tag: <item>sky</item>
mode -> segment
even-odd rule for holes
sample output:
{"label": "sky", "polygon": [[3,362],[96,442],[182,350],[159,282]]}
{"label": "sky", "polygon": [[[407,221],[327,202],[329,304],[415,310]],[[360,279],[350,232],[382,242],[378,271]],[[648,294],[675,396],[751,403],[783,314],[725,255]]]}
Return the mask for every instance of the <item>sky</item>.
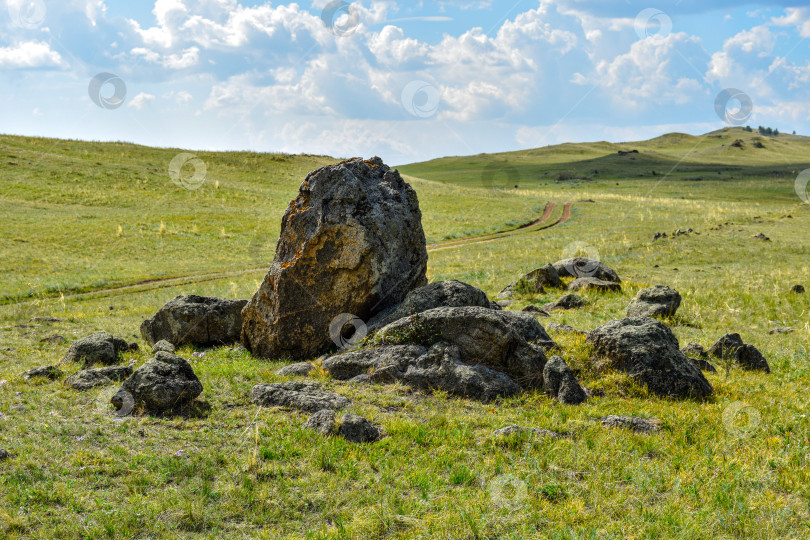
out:
{"label": "sky", "polygon": [[768,126],[810,135],[810,10],[805,1],[651,0],[450,0],[395,2],[386,0],[278,2],[243,0],[0,0],[0,133],[102,141],[122,141],[171,148],[324,154],[336,157],[379,156],[393,166],[445,156],[526,149],[565,142],[642,140],[675,131],[699,134],[734,125]]}

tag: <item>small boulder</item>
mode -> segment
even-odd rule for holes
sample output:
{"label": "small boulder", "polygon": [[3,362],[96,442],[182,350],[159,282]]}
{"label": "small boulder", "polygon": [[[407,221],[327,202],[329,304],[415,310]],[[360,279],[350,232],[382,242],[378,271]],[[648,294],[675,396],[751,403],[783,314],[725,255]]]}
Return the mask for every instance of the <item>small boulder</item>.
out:
{"label": "small boulder", "polygon": [[0,461],[3,461],[9,459],[10,455],[9,454],[5,449],[1,448],[0,449]]}
{"label": "small boulder", "polygon": [[685,355],[692,358],[703,359],[708,360],[709,355],[703,346],[695,342],[688,342],[681,350]]}
{"label": "small boulder", "polygon": [[52,345],[57,344],[63,344],[67,342],[63,335],[58,334],[54,334],[56,335],[49,336],[40,340],[40,343],[48,343]]}
{"label": "small boulder", "polygon": [[252,402],[260,407],[286,407],[312,413],[326,409],[337,410],[348,406],[352,403],[349,398],[335,393],[322,390],[320,385],[316,383],[285,382],[281,383],[260,384],[253,387],[251,394]]}
{"label": "small boulder", "polygon": [[659,431],[663,422],[658,419],[651,419],[636,417],[610,415],[597,419],[605,426],[615,428],[621,428],[628,429],[637,433],[650,433]]}
{"label": "small boulder", "polygon": [[569,333],[579,335],[585,335],[585,333],[572,327],[568,325],[556,323],[554,321],[546,323],[547,330],[556,332],[561,333]]}
{"label": "small boulder", "polygon": [[91,368],[80,371],[70,376],[65,381],[65,385],[78,391],[86,391],[96,387],[109,385],[114,383],[123,381],[133,374],[133,369],[129,366],[113,366],[101,368]]}
{"label": "small boulder", "polygon": [[242,311],[248,300],[233,300],[193,295],[175,297],[160,308],[154,316],[144,321],[140,328],[142,337],[152,346],[163,339],[177,347],[184,345],[192,345],[202,347],[231,344],[239,341],[242,325]]}
{"label": "small boulder", "polygon": [[371,443],[380,440],[383,436],[383,431],[381,427],[360,416],[347,414],[342,417],[339,429],[339,434],[348,441],[354,443]]}
{"label": "small boulder", "polygon": [[658,320],[646,317],[634,317],[612,321],[588,333],[587,342],[593,346],[594,354],[609,367],[627,373],[654,393],[662,396],[704,398],[713,393],[713,389],[702,373],[680,350],[677,339],[670,329]]}
{"label": "small boulder", "polygon": [[603,292],[614,291],[621,291],[621,285],[615,282],[607,281],[592,277],[580,277],[571,282],[566,289],[572,291],[584,291],[591,290]]}
{"label": "small boulder", "polygon": [[129,343],[123,339],[115,337],[104,331],[100,331],[89,336],[78,340],[71,345],[62,361],[63,363],[78,362],[83,362],[86,369],[95,365],[112,365],[117,364],[121,353],[139,349],[137,343]]}
{"label": "small boulder", "polygon": [[675,290],[666,286],[657,285],[653,287],[647,288],[640,290],[628,307],[627,312],[627,317],[638,317],[642,316],[651,317],[661,317],[674,316],[681,303],[681,295]]}
{"label": "small boulder", "polygon": [[545,312],[563,309],[567,310],[580,308],[587,305],[587,301],[578,295],[574,294],[567,294],[555,301],[544,305],[542,308]]}
{"label": "small boulder", "polygon": [[51,380],[55,380],[61,376],[63,372],[55,366],[44,366],[42,367],[38,367],[27,371],[22,374],[23,378],[28,381],[37,378],[45,378]]}
{"label": "small boulder", "polygon": [[796,284],[791,288],[791,292],[792,292],[796,294],[804,294],[805,292],[805,288],[804,286],[800,284]]}
{"label": "small boulder", "polygon": [[203,391],[203,387],[188,361],[171,353],[160,351],[125,380],[120,389],[111,399],[112,404],[120,411],[127,403],[136,408],[155,414],[177,411],[194,400]]}
{"label": "small boulder", "polygon": [[592,277],[600,280],[621,283],[621,280],[618,275],[614,270],[597,260],[584,257],[575,257],[556,262],[552,265],[560,277],[572,277],[576,278],[585,277]]}
{"label": "small boulder", "polygon": [[310,372],[314,370],[315,366],[308,362],[301,362],[293,364],[284,367],[276,371],[276,375],[283,376],[308,376]]}
{"label": "small boulder", "polygon": [[795,329],[788,327],[779,327],[769,331],[769,335],[774,335],[789,334],[795,332]]}
{"label": "small boulder", "polygon": [[752,238],[764,241],[770,241],[771,239],[767,236],[762,233],[760,233],[756,235]]}
{"label": "small boulder", "polygon": [[556,269],[550,264],[548,264],[523,276],[514,282],[506,286],[497,296],[498,299],[509,298],[514,294],[519,294],[523,293],[532,294],[541,293],[545,291],[545,287],[556,288],[561,288],[563,285]]}
{"label": "small boulder", "polygon": [[484,292],[477,288],[465,283],[455,280],[447,280],[433,283],[410,291],[401,304],[392,307],[375,316],[368,324],[368,328],[379,328],[405,317],[439,307],[458,307],[473,306],[490,308],[490,302]]}
{"label": "small boulder", "polygon": [[161,351],[170,353],[174,353],[176,349],[173,344],[166,340],[161,340],[153,345],[152,350],[153,354]]}
{"label": "small boulder", "polygon": [[336,422],[336,416],[334,411],[330,409],[323,409],[310,415],[306,422],[303,425],[304,428],[314,430],[322,435],[327,436],[333,432]]}
{"label": "small boulder", "polygon": [[547,393],[562,403],[574,405],[579,404],[585,401],[587,396],[585,392],[578,382],[573,372],[561,356],[554,356],[549,359],[544,369],[544,388]]}
{"label": "small boulder", "polygon": [[758,349],[752,345],[744,343],[740,335],[736,333],[731,333],[723,336],[710,348],[709,353],[713,356],[722,359],[731,359],[745,370],[762,371],[769,373],[770,369],[767,361]]}
{"label": "small boulder", "polygon": [[524,307],[521,311],[534,314],[538,316],[547,317],[551,317],[548,313],[536,305],[531,304]]}

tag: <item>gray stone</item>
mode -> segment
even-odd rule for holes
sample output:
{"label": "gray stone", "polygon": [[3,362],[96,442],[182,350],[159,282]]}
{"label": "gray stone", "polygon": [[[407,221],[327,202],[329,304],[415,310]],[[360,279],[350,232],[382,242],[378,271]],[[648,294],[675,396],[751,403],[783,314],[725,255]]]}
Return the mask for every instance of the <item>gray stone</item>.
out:
{"label": "gray stone", "polygon": [[681,350],[685,355],[692,358],[708,360],[710,356],[703,346],[695,342],[688,342]]}
{"label": "gray stone", "polygon": [[547,393],[562,403],[574,405],[582,403],[586,400],[586,393],[577,381],[573,372],[561,356],[552,356],[547,363],[543,371],[544,379],[543,386]]}
{"label": "gray stone", "polygon": [[535,294],[545,292],[545,287],[560,288],[563,286],[558,273],[553,265],[548,264],[523,276],[514,282],[506,286],[497,296],[497,299],[510,298],[515,294],[519,294],[523,293],[530,294]]}
{"label": "gray stone", "polygon": [[171,353],[160,351],[125,380],[120,389],[111,399],[112,404],[119,410],[130,405],[137,409],[156,414],[179,411],[202,393],[203,387],[188,361]]}
{"label": "gray stone", "polygon": [[427,348],[417,345],[394,345],[348,352],[327,358],[323,363],[323,367],[331,377],[340,380],[348,380],[385,366],[406,366],[415,361],[427,352]]}
{"label": "gray stone", "polygon": [[531,304],[524,307],[521,311],[534,314],[534,315],[544,317],[551,317],[548,313],[536,305]]}
{"label": "gray stone", "polygon": [[769,331],[769,335],[774,335],[789,334],[795,332],[795,329],[788,327],[779,327]]}
{"label": "gray stone", "polygon": [[86,368],[95,365],[114,365],[120,361],[119,355],[124,352],[138,349],[138,345],[134,343],[128,343],[123,339],[115,337],[104,331],[100,331],[89,336],[78,340],[71,345],[62,361],[63,363],[78,362],[83,362]]}
{"label": "gray stone", "polygon": [[474,306],[490,308],[490,302],[484,292],[472,286],[456,280],[448,280],[433,283],[410,291],[401,304],[388,309],[374,317],[368,324],[369,329],[384,326],[405,317],[439,307],[457,307]]}
{"label": "gray stone", "polygon": [[120,382],[125,380],[133,374],[133,367],[125,366],[111,366],[113,367],[95,368],[91,368],[80,371],[70,376],[65,381],[65,385],[78,391],[86,391],[96,387],[109,385],[115,382]]}
{"label": "gray stone", "polygon": [[529,434],[533,436],[547,437],[555,439],[564,437],[563,435],[553,431],[532,427],[528,427],[516,425],[501,428],[493,432],[493,437],[501,437],[510,436],[516,434]]}
{"label": "gray stone", "polygon": [[152,350],[153,354],[161,351],[170,353],[174,353],[176,349],[173,344],[166,340],[161,340],[153,345]]}
{"label": "gray stone", "polygon": [[514,302],[513,300],[507,299],[503,299],[495,302],[494,303],[498,308],[498,310],[503,310],[511,306]]}
{"label": "gray stone", "polygon": [[293,364],[284,367],[276,371],[276,375],[283,376],[308,376],[310,372],[314,370],[315,366],[308,362],[301,362]]}
{"label": "gray stone", "polygon": [[650,433],[659,431],[662,423],[660,419],[649,419],[637,417],[609,415],[598,419],[606,427],[629,429],[637,433]]}
{"label": "gray stone", "polygon": [[140,328],[142,337],[152,346],[163,339],[176,347],[187,345],[206,347],[231,344],[239,341],[242,325],[242,311],[248,300],[234,300],[193,295],[175,297],[160,308],[154,316],[144,321]]}
{"label": "gray stone", "polygon": [[745,370],[770,372],[769,364],[762,354],[755,346],[744,343],[740,335],[736,333],[731,333],[723,336],[710,348],[709,352],[712,356],[723,359],[730,359],[736,363]]}
{"label": "gray stone", "polygon": [[410,344],[428,347],[440,341],[445,341],[458,347],[461,361],[466,364],[481,365],[505,373],[521,386],[528,388],[539,386],[542,382],[542,370],[546,361],[543,347],[557,346],[532,314],[517,312],[496,311],[479,307],[463,307],[458,308],[438,308],[427,311],[415,317],[401,319],[380,330],[377,337],[383,344]]}
{"label": "gray stone", "polygon": [[645,316],[650,317],[661,317],[674,316],[682,301],[681,296],[676,290],[666,286],[657,285],[653,287],[642,289],[631,302],[627,310],[627,317]]}
{"label": "gray stone", "polygon": [[243,311],[242,341],[256,356],[274,358],[285,356],[300,359],[319,355],[335,347],[329,328],[335,318],[345,313],[366,321],[390,307],[400,304],[413,289],[426,285],[427,255],[426,244],[416,192],[393,170],[376,157],[366,161],[357,158],[311,172],[300,187],[298,196],[289,206],[282,219],[280,236],[272,265],[260,288]]}
{"label": "gray stone", "polygon": [[45,378],[50,380],[54,380],[62,376],[63,372],[55,366],[43,366],[28,370],[22,374],[25,380],[31,380],[37,378]]}
{"label": "gray stone", "polygon": [[581,297],[575,294],[566,294],[555,301],[544,305],[542,309],[546,311],[577,309],[587,305],[587,301]]}
{"label": "gray stone", "polygon": [[3,461],[9,459],[10,455],[9,454],[5,449],[1,448],[0,449],[0,461]]}
{"label": "gray stone", "polygon": [[800,284],[796,284],[791,288],[791,292],[792,292],[796,294],[804,294],[805,292],[805,288],[804,286]]}
{"label": "gray stone", "polygon": [[585,333],[572,327],[568,325],[556,323],[556,322],[551,321],[544,324],[547,330],[556,332],[561,333],[569,333],[579,335],[585,335]]}
{"label": "gray stone", "polygon": [[336,422],[336,416],[334,411],[330,409],[324,409],[310,415],[307,421],[303,425],[304,428],[314,430],[322,435],[327,436],[333,432]]}
{"label": "gray stone", "polygon": [[59,344],[63,344],[67,342],[63,335],[56,334],[55,335],[49,336],[40,340],[40,343]]}
{"label": "gray stone", "polygon": [[713,388],[700,371],[679,349],[678,340],[669,328],[656,319],[645,317],[633,317],[610,322],[588,333],[587,342],[593,346],[594,354],[610,368],[627,373],[654,393],[663,396],[703,398],[712,394]]}
{"label": "gray stone", "polygon": [[381,427],[374,424],[365,418],[357,415],[346,414],[342,417],[339,429],[339,434],[345,439],[350,442],[357,443],[371,443],[380,440],[383,436],[383,431]]}
{"label": "gray stone", "polygon": [[713,373],[717,373],[715,366],[711,364],[711,363],[704,359],[691,357],[687,356],[691,362],[702,371],[707,371]]}
{"label": "gray stone", "polygon": [[584,291],[591,290],[603,292],[617,291],[621,291],[621,287],[620,284],[615,282],[602,280],[592,277],[580,277],[571,282],[566,289],[572,291]]}
{"label": "gray stone", "polygon": [[286,407],[312,413],[325,409],[336,410],[349,406],[352,402],[349,398],[335,393],[322,390],[320,385],[316,383],[290,382],[278,383],[260,384],[253,387],[251,394],[253,403],[263,407]]}
{"label": "gray stone", "polygon": [[552,265],[560,277],[572,277],[576,278],[585,277],[592,277],[600,280],[609,281],[620,283],[621,281],[618,275],[614,270],[597,260],[584,257],[575,257],[556,262]]}

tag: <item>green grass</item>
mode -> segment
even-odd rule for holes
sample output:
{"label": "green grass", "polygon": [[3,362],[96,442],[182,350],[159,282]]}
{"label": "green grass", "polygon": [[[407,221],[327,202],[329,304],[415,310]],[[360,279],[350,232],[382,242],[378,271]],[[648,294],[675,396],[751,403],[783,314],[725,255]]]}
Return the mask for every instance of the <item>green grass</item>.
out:
{"label": "green grass", "polygon": [[[554,336],[586,385],[605,393],[578,407],[561,405],[535,392],[490,405],[393,386],[355,386],[316,376],[321,383],[354,399],[351,411],[381,424],[389,435],[377,444],[359,446],[302,429],[306,414],[253,407],[248,396],[253,384],[283,380],[274,373],[281,365],[226,348],[212,349],[193,363],[210,409],[190,418],[133,417],[117,423],[110,413],[110,388],[79,394],[56,382],[24,382],[19,374],[30,367],[58,362],[71,342],[100,328],[139,341],[142,351],[126,355],[139,365],[148,359],[138,324],[174,295],[195,293],[245,299],[255,291],[268,266],[282,213],[307,171],[336,160],[325,157],[238,153],[197,153],[208,164],[208,182],[199,190],[190,192],[171,184],[165,171],[176,150],[12,137],[0,137],[1,267],[0,354],[0,442],[13,456],[0,464],[0,538],[50,538],[202,537],[207,538],[803,538],[810,530],[808,387],[810,383],[810,295],[789,294],[792,284],[810,285],[810,205],[800,205],[789,170],[801,170],[805,140],[785,135],[766,147],[785,142],[788,161],[744,162],[751,145],[722,163],[724,140],[706,137],[702,155],[689,154],[690,170],[666,178],[642,176],[632,161],[616,162],[593,180],[558,183],[547,177],[615,152],[608,144],[570,145],[522,153],[539,174],[521,172],[520,189],[481,189],[464,162],[486,163],[488,155],[405,167],[419,196],[430,243],[511,228],[537,218],[547,202],[575,202],[571,220],[561,226],[430,251],[429,279],[461,279],[494,294],[519,275],[585,246],[621,274],[622,293],[585,293],[589,306],[572,312],[555,312],[552,319],[586,331],[623,315],[630,298],[644,285],[669,284],[685,297],[679,315],[667,321],[680,340],[710,345],[725,332],[736,331],[764,352],[774,372],[768,375],[731,370],[707,376],[717,392],[708,402],[661,400],[617,374],[594,375],[583,339],[563,334]],[[610,414],[656,417],[664,422],[660,434],[640,435],[603,428],[593,418]],[[698,141],[687,136],[674,135],[620,147],[680,160]],[[723,412],[735,401],[748,402],[760,419],[747,437],[723,421]],[[493,438],[491,432],[512,423],[567,433],[566,439]],[[555,300],[560,290],[519,298],[513,308]],[[653,233],[691,228],[700,233],[653,241]],[[48,315],[65,319],[57,323],[30,322],[31,317]],[[768,335],[776,325],[796,328],[791,335]],[[41,339],[59,333],[68,344],[41,343]],[[762,231],[772,242],[753,239]]]}

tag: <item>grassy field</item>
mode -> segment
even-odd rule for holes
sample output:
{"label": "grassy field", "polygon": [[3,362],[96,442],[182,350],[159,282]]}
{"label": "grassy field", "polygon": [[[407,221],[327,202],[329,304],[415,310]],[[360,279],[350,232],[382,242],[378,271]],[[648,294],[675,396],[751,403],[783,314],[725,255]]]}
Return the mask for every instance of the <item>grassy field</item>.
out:
{"label": "grassy field", "polygon": [[[580,406],[564,406],[536,392],[488,405],[438,394],[426,395],[401,386],[354,386],[316,375],[323,384],[355,400],[350,410],[382,425],[389,435],[378,444],[358,446],[301,429],[306,414],[254,407],[248,397],[253,384],[283,380],[274,373],[283,363],[262,361],[230,348],[213,349],[193,361],[211,409],[200,417],[115,419],[108,403],[113,388],[79,394],[56,382],[23,382],[21,371],[59,361],[71,341],[100,329],[140,341],[142,351],[126,354],[139,365],[149,359],[137,327],[172,296],[194,293],[244,299],[254,293],[271,259],[282,213],[307,171],[336,160],[327,157],[234,153],[197,153],[209,170],[202,187],[189,191],[172,183],[167,170],[178,150],[0,136],[1,261],[0,350],[0,443],[13,457],[0,463],[0,538],[707,538],[806,538],[810,532],[810,422],[808,415],[810,371],[810,296],[789,293],[794,283],[810,287],[810,208],[794,191],[796,174],[810,165],[810,143],[803,137],[762,138],[764,149],[754,147],[756,135],[734,130],[697,138],[676,134],[641,143],[565,145],[511,154],[454,158],[401,167],[419,194],[429,244],[513,228],[539,218],[548,202],[558,203],[551,221],[559,219],[563,203],[573,202],[571,220],[550,228],[520,231],[489,241],[469,241],[430,247],[429,279],[461,279],[493,295],[522,273],[577,252],[596,254],[623,277],[622,293],[585,293],[590,305],[574,312],[555,312],[551,319],[586,331],[623,315],[630,298],[643,286],[666,283],[685,297],[677,317],[667,321],[682,343],[696,341],[708,347],[725,332],[737,332],[764,352],[774,372],[768,375],[731,370],[707,375],[717,394],[705,403],[655,398],[615,373],[597,377],[588,371],[588,351],[579,338],[554,334],[586,386],[606,392]],[[610,414],[656,417],[663,421],[662,432],[646,436],[604,428],[594,418]],[[512,423],[570,434],[566,439],[494,439],[491,432]],[[722,415],[744,401],[752,421],[749,431]],[[555,300],[560,291],[520,299],[512,308]],[[40,341],[57,333],[68,339],[65,344]],[[782,325],[794,328],[793,334],[768,334]],[[30,320],[44,315],[63,319],[52,323]],[[667,239],[653,241],[654,232],[671,233]],[[670,237],[678,228],[694,233]],[[641,153],[618,156],[618,149]]]}

